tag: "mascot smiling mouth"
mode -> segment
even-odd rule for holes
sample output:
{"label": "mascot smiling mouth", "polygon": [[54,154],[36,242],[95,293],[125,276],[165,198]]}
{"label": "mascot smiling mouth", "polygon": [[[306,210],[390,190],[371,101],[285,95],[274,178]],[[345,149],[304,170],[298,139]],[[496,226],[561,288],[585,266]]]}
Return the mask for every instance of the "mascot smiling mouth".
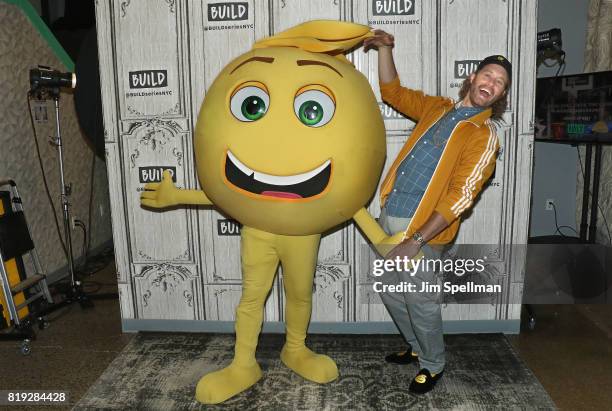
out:
{"label": "mascot smiling mouth", "polygon": [[284,199],[304,199],[315,196],[322,193],[328,186],[331,175],[331,160],[328,160],[319,166],[312,170],[304,173],[286,176],[280,176],[272,175],[252,170],[241,162],[237,157],[228,150],[225,163],[225,175],[228,182],[241,189],[251,193],[263,196]]}

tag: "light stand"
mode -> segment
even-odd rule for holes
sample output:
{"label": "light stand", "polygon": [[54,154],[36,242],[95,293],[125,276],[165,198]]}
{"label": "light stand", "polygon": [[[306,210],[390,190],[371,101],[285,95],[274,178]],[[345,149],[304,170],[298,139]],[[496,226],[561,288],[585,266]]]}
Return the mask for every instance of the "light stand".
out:
{"label": "light stand", "polygon": [[65,291],[65,300],[44,309],[37,315],[42,316],[54,311],[73,302],[78,301],[82,308],[87,308],[94,307],[88,296],[83,292],[81,283],[77,277],[74,261],[71,230],[71,204],[69,200],[71,193],[71,184],[66,184],[62,138],[60,120],[60,110],[59,106],[60,96],[60,87],[48,87],[50,88],[37,89],[39,100],[44,95],[50,96],[54,102],[56,127],[55,128],[55,136],[51,137],[50,144],[56,147],[58,156],[59,175],[60,183],[60,198],[64,231],[64,236],[68,265],[68,269],[70,278],[69,289]]}
{"label": "light stand", "polygon": [[60,198],[62,206],[63,214],[64,231],[67,250],[68,264],[71,280],[71,284],[76,282],[74,266],[74,261],[72,247],[72,243],[70,225],[70,205],[68,198],[71,193],[71,186],[65,183],[64,163],[59,110],[59,89],[54,89],[51,94],[54,101],[56,125],[56,135],[52,140],[52,144],[56,146],[58,153],[58,159],[60,175]]}
{"label": "light stand", "polygon": [[69,198],[71,194],[71,184],[66,184],[63,150],[63,145],[61,132],[59,103],[60,99],[60,87],[69,87],[74,88],[76,84],[76,78],[73,73],[60,73],[39,65],[39,69],[30,70],[30,80],[32,87],[31,93],[37,93],[41,99],[44,93],[54,100],[56,126],[55,130],[56,134],[51,140],[51,144],[57,148],[60,183],[60,197],[64,229],[65,244],[70,278],[69,289],[64,292],[65,296],[64,300],[43,309],[38,315],[42,316],[78,301],[82,308],[89,308],[93,307],[92,299],[117,299],[119,294],[115,293],[88,295],[83,291],[82,284],[76,273],[73,252],[71,230],[71,215],[70,211],[71,205]]}

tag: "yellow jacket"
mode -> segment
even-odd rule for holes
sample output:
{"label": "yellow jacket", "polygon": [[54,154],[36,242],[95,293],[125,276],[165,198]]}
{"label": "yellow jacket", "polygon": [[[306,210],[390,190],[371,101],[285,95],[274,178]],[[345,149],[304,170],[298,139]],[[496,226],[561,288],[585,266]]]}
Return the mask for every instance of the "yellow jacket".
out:
{"label": "yellow jacket", "polygon": [[[494,125],[489,121],[493,111],[489,108],[466,120],[460,121],[451,133],[435,171],[422,199],[417,208],[403,237],[409,237],[422,226],[435,210],[445,218],[449,226],[428,242],[432,244],[448,244],[455,238],[460,225],[460,216],[470,208],[485,183],[491,176],[494,171],[499,144]],[[423,92],[409,89],[401,86],[397,76],[393,81],[380,85],[382,98],[397,110],[417,122],[416,126],[399,153],[381,184],[380,193],[381,206],[383,206],[394,184],[398,167],[425,132],[447,112],[453,108],[454,104],[453,100],[445,97],[427,96]]]}

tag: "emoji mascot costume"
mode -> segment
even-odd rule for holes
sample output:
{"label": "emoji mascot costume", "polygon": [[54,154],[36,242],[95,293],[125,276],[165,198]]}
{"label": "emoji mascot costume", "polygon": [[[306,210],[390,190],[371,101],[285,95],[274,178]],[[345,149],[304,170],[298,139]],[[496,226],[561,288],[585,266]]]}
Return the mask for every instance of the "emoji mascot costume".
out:
{"label": "emoji mascot costume", "polygon": [[143,206],[158,208],[181,204],[214,205],[241,223],[242,295],[236,313],[236,339],[234,361],[225,368],[204,376],[196,387],[196,399],[204,403],[220,403],[249,388],[263,376],[254,356],[262,323],[265,300],[271,289],[278,264],[282,264],[286,298],[286,342],[281,353],[282,362],[305,379],[319,383],[329,383],[338,377],[337,365],[328,356],[315,353],[304,345],[310,319],[313,282],[321,233],[353,218],[379,251],[382,243],[395,244],[402,240],[403,232],[388,238],[364,207],[375,191],[384,162],[386,149],[385,132],[378,105],[366,77],[356,70],[343,54],[371,35],[369,27],[346,22],[311,21],[257,42],[252,50],[240,56],[226,66],[208,90],[197,120],[194,141],[197,169],[202,190],[182,190],[174,187],[168,171],[161,182],[147,185],[141,199]]}

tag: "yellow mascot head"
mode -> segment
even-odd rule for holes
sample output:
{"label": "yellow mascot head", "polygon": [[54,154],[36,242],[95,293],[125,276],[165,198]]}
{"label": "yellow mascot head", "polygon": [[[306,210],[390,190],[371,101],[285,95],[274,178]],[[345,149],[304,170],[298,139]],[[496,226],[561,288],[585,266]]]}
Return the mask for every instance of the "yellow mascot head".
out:
{"label": "yellow mascot head", "polygon": [[204,99],[197,122],[194,143],[198,175],[205,194],[222,210],[243,224],[271,233],[287,235],[305,235],[321,233],[347,220],[372,197],[378,182],[386,154],[385,129],[375,97],[365,76],[355,69],[343,54],[371,35],[367,26],[344,22],[326,21],[311,21],[257,42],[253,50],[238,57],[224,68],[212,84]]}

